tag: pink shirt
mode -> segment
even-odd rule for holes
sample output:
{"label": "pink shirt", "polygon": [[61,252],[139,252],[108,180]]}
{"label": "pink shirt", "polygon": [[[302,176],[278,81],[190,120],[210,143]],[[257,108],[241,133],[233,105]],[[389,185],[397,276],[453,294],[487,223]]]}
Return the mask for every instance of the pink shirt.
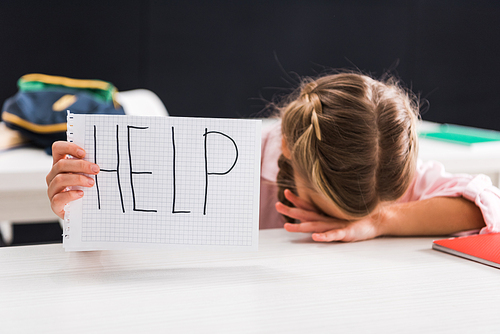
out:
{"label": "pink shirt", "polygon": [[[414,180],[407,191],[397,202],[401,203],[422,200],[434,197],[462,197],[474,203],[480,208],[486,225],[479,233],[500,232],[500,190],[492,185],[490,178],[482,174],[475,176],[464,174],[451,174],[446,172],[442,164],[432,161],[424,163],[418,160],[416,175]],[[262,139],[261,180],[260,211],[260,229],[282,228],[285,220],[275,209],[275,204],[278,200],[277,195],[278,188],[276,184],[277,175],[279,170],[277,162],[281,152],[281,123],[278,122],[263,130]]]}

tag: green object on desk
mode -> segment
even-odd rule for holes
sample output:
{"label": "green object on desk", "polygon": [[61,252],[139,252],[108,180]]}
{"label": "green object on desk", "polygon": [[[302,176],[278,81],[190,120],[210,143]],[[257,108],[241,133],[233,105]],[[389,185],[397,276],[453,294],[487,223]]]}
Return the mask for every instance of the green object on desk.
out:
{"label": "green object on desk", "polygon": [[434,131],[424,131],[419,133],[420,138],[425,138],[454,143],[469,146],[475,144],[500,141],[500,132],[463,126],[446,124],[441,124],[438,130]]}

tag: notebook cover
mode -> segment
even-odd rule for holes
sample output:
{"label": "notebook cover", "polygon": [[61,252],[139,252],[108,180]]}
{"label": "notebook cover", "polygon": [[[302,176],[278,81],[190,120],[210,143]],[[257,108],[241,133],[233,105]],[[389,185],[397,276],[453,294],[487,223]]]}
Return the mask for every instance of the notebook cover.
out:
{"label": "notebook cover", "polygon": [[495,142],[499,141],[499,139],[486,138],[478,136],[465,134],[453,133],[432,132],[420,133],[421,138],[426,138],[438,140],[455,143],[470,146],[474,144],[484,143]]}
{"label": "notebook cover", "polygon": [[420,138],[425,138],[439,140],[469,146],[476,144],[496,142],[500,142],[500,132],[489,130],[449,124],[441,124],[437,130],[438,131],[424,131],[419,134]]}
{"label": "notebook cover", "polygon": [[500,269],[500,233],[491,233],[489,234],[475,235],[462,237],[438,240],[434,241],[432,248],[436,250],[444,252],[495,267]]}

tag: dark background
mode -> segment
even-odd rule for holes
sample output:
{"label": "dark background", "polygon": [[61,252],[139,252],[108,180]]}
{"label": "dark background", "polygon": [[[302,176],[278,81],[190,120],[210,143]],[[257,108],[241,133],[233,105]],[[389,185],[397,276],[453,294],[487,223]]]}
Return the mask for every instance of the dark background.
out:
{"label": "dark background", "polygon": [[500,130],[500,62],[500,1],[429,0],[361,1],[304,0],[300,1],[189,1],[2,1],[0,5],[1,32],[0,97],[2,101],[16,92],[16,80],[24,74],[34,72],[80,78],[93,78],[111,81],[121,90],[144,88],[152,90],[162,99],[170,114],[179,116],[260,117],[266,102],[296,85],[296,75],[313,75],[332,68],[357,68],[377,76],[398,64],[395,71],[406,85],[429,101],[430,107],[423,115],[424,119]]}

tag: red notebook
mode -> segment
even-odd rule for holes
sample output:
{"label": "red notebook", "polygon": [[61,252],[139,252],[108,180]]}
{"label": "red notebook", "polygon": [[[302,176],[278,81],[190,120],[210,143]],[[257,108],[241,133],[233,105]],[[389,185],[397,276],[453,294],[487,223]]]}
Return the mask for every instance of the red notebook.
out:
{"label": "red notebook", "polygon": [[491,234],[474,235],[462,237],[438,240],[434,241],[432,247],[433,249],[444,252],[495,267],[500,269],[500,233],[489,233]]}

